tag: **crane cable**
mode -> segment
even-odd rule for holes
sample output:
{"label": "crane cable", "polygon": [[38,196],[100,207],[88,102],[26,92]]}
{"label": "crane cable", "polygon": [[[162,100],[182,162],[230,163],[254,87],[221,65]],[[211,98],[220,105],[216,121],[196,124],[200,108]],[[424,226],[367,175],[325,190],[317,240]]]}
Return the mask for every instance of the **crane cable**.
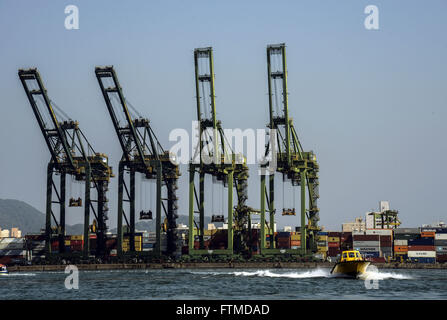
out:
{"label": "crane cable", "polygon": [[143,210],[144,208],[143,203],[144,185],[142,180],[142,176],[140,175],[139,174],[140,180],[139,178],[140,182],[139,194],[140,202],[140,210]]}
{"label": "crane cable", "polygon": [[283,200],[282,198],[283,202],[283,210],[285,207],[285,189],[284,185],[285,185],[284,179],[284,175],[283,174],[282,189],[283,189],[282,192]]}
{"label": "crane cable", "polygon": [[224,185],[222,181],[221,188],[222,192],[221,193],[221,211],[223,216],[224,213]]}
{"label": "crane cable", "polygon": [[215,214],[214,207],[214,183],[215,182],[211,181],[212,185],[211,187],[212,197],[212,214]]}

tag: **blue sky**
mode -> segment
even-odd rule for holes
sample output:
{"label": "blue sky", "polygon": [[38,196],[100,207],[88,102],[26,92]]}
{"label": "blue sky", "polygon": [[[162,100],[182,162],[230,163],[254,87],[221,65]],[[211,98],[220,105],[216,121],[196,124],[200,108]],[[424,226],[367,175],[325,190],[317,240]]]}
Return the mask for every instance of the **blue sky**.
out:
{"label": "blue sky", "polygon": [[[320,165],[320,200],[321,224],[331,229],[339,229],[341,224],[378,207],[379,200],[389,200],[393,208],[398,209],[404,226],[414,226],[447,218],[444,200],[447,195],[446,143],[447,95],[445,75],[447,71],[446,8],[445,1],[270,1],[71,1],[0,1],[0,89],[2,101],[0,123],[0,198],[22,199],[44,212],[46,164],[50,157],[17,76],[17,68],[38,67],[51,98],[79,123],[95,149],[108,154],[116,172],[121,151],[94,75],[95,65],[114,65],[125,93],[134,106],[151,119],[154,130],[167,149],[173,144],[168,141],[169,132],[176,128],[190,129],[195,113],[193,50],[197,47],[213,46],[214,51],[218,116],[227,128],[263,128],[268,120],[267,82],[265,48],[267,44],[285,42],[287,47],[290,112],[304,148],[314,150]],[[364,8],[371,3],[379,8],[380,30],[370,31],[364,28]],[[78,5],[80,15],[80,30],[66,30],[64,8],[70,4]],[[259,208],[259,179],[253,166],[250,173],[249,205]],[[187,214],[187,170],[183,166],[179,192],[180,214]],[[110,191],[111,225],[116,225],[116,178]],[[67,223],[82,222],[82,210],[70,210]],[[281,225],[295,225],[296,221],[280,218]]]}

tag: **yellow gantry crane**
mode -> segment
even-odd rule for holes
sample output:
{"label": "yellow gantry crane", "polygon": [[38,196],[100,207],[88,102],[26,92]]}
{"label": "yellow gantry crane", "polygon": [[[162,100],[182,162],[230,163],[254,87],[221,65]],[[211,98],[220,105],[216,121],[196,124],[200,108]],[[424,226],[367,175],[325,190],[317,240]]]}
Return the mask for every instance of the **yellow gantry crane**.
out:
{"label": "yellow gantry crane", "polygon": [[[213,55],[212,47],[194,49],[195,77],[196,95],[199,141],[189,167],[190,176],[189,185],[189,252],[190,256],[210,255],[225,255],[230,258],[234,253],[245,253],[249,252],[248,243],[249,235],[247,226],[249,222],[251,209],[246,205],[247,193],[248,168],[244,157],[234,153],[225,137],[221,122],[217,119],[216,114]],[[209,251],[204,246],[205,189],[205,179],[208,175],[213,178],[212,183],[222,183],[227,189],[227,204],[228,208],[227,217],[228,231],[226,248]],[[224,222],[224,215],[214,215],[212,222]],[[194,230],[196,226],[199,249],[194,249]],[[233,207],[233,187],[237,193],[237,205]],[[195,173],[199,173],[199,192],[197,193]],[[198,214],[197,219],[194,214]]]}
{"label": "yellow gantry crane", "polygon": [[[96,255],[101,256],[105,254],[108,213],[108,200],[106,196],[110,179],[113,175],[112,168],[108,164],[108,159],[107,155],[95,151],[82,132],[79,127],[79,123],[70,119],[67,115],[50,100],[40,75],[36,68],[30,69],[19,69],[18,74],[51,155],[51,159],[47,168],[46,220],[45,226],[46,246],[47,255],[51,255],[51,239],[56,236],[59,241],[59,253],[63,254],[65,250],[64,238],[65,234],[66,196],[66,175],[70,176],[77,181],[83,181],[85,185],[84,202],[81,197],[77,199],[71,198],[68,206],[75,207],[84,206],[84,232],[83,255],[88,257],[89,253],[90,209],[93,213],[95,218],[93,224],[97,239]],[[53,205],[59,205],[59,218],[53,213]],[[91,187],[96,190],[97,198],[91,199]],[[59,187],[55,182],[54,175],[60,175]],[[61,121],[56,117],[56,113],[65,120]],[[56,226],[52,228],[52,218]],[[53,192],[56,196],[56,200],[53,199]],[[96,203],[96,208],[92,203]]]}
{"label": "yellow gantry crane", "polygon": [[[266,148],[265,156],[270,155],[269,159],[261,168],[261,254],[274,254],[287,253],[304,255],[316,249],[316,234],[319,230],[318,224],[319,218],[319,210],[317,204],[319,193],[318,173],[319,169],[315,154],[311,151],[307,152],[303,150],[294,126],[293,121],[289,114],[287,83],[287,73],[285,44],[267,45],[267,65],[269,108],[270,121],[267,126],[270,130],[270,138]],[[274,234],[275,217],[276,211],[274,200],[275,200],[275,172],[282,173],[283,181],[289,180],[293,186],[300,186],[301,203],[300,207],[301,241],[301,249],[293,249],[279,250],[275,247]],[[283,208],[282,214],[286,216],[296,216],[296,208]],[[269,189],[267,193],[266,180],[267,175],[269,180]],[[306,202],[306,186],[308,193],[308,208]],[[269,244],[265,243],[267,234],[270,238]],[[269,220],[266,219],[266,212],[269,212]]]}
{"label": "yellow gantry crane", "polygon": [[[123,152],[122,158],[119,164],[118,201],[118,236],[117,249],[119,257],[123,255],[123,216],[128,227],[130,255],[136,255],[135,244],[135,174],[140,173],[147,179],[156,180],[156,193],[155,197],[156,207],[156,244],[154,250],[146,255],[159,256],[163,253],[172,256],[179,248],[176,231],[177,225],[176,221],[178,217],[177,210],[178,209],[176,192],[178,179],[180,175],[178,166],[172,162],[170,153],[162,148],[150,125],[149,119],[145,118],[138,114],[132,115],[127,106],[129,104],[124,95],[113,66],[95,67],[95,73],[114,127]],[[167,247],[166,252],[162,252],[161,245],[161,214],[163,208],[166,218]],[[141,211],[139,219],[152,219],[152,212]],[[130,178],[127,184],[124,178],[124,172],[129,172]],[[129,203],[128,210],[128,219],[125,213],[124,202]],[[166,197],[162,198],[163,186],[166,190]],[[142,197],[148,197],[145,193]]]}

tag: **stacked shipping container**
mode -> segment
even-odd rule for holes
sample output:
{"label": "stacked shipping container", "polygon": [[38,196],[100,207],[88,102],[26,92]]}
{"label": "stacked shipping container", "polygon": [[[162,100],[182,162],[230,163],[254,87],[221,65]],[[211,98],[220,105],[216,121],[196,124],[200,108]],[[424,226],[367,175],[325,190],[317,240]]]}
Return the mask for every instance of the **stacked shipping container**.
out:
{"label": "stacked shipping container", "polygon": [[408,240],[408,259],[413,262],[426,263],[435,263],[436,259],[436,253],[434,240],[435,240],[435,231],[427,231],[421,230],[420,237],[413,239]]}
{"label": "stacked shipping container", "polygon": [[331,257],[337,257],[340,253],[341,255],[341,249],[340,245],[342,234],[341,232],[328,232],[328,256]]}
{"label": "stacked shipping container", "polygon": [[328,251],[328,243],[329,233],[327,232],[318,232],[317,235],[317,254],[321,256],[324,260],[326,258]]}
{"label": "stacked shipping container", "polygon": [[435,242],[436,253],[436,257],[437,261],[443,263],[447,262],[447,228],[443,228],[442,230],[441,228],[436,230],[434,243]]}
{"label": "stacked shipping container", "polygon": [[25,242],[23,238],[0,238],[0,264],[5,264],[5,265],[13,263],[18,263],[23,262],[26,257]]}

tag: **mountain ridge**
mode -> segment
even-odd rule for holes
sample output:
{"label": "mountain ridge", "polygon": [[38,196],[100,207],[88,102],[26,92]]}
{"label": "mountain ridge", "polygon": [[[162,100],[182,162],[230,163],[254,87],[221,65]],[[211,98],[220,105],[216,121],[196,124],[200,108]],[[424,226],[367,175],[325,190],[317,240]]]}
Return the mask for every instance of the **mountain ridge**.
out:
{"label": "mountain ridge", "polygon": [[[0,199],[0,228],[9,230],[13,227],[19,228],[22,232],[22,236],[31,233],[40,233],[40,230],[44,228],[45,224],[45,214],[27,203],[23,201],[15,199]],[[151,220],[147,221],[137,221],[135,226],[137,231],[155,231],[155,220]],[[66,234],[74,235],[79,234],[83,234],[83,224],[75,224],[73,225],[66,225]],[[187,215],[178,215],[177,224],[183,224],[188,225],[189,220]],[[116,234],[116,225],[109,226],[109,231]],[[205,226],[211,221],[210,217],[205,217]],[[164,218],[164,214],[163,216],[162,221]]]}

